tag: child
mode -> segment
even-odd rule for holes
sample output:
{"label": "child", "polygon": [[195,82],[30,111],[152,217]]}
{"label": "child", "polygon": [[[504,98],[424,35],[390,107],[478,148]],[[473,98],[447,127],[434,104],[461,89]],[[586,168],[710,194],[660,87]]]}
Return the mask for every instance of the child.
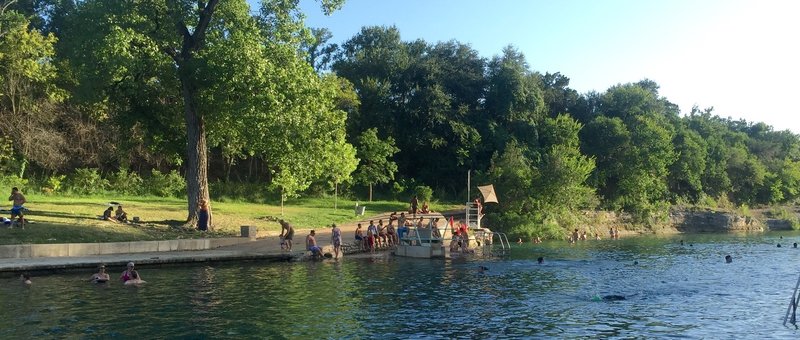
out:
{"label": "child", "polygon": [[280,244],[281,250],[288,250],[288,246],[284,237],[282,236],[279,237],[280,241]]}

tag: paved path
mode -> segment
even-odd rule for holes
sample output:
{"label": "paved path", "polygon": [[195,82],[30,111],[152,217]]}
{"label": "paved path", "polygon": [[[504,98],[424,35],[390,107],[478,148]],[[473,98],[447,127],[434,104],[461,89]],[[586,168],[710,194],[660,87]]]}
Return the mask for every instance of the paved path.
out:
{"label": "paved path", "polygon": [[[110,267],[124,268],[127,263],[131,261],[135,262],[137,266],[161,264],[243,260],[257,261],[289,261],[302,258],[308,253],[305,249],[305,239],[311,229],[296,229],[293,250],[287,251],[281,250],[278,236],[271,236],[253,241],[230,246],[213,249],[196,251],[179,251],[99,255],[75,257],[2,258],[0,258],[0,274],[15,275],[23,271],[48,271],[87,268],[96,268],[98,264],[103,263]],[[370,219],[376,222],[381,219],[388,223],[389,213],[368,217],[364,220],[338,225],[342,229],[343,243],[353,243],[356,226],[361,223],[365,233]],[[315,230],[317,243],[327,252],[332,252],[331,239],[331,228],[324,228]]]}

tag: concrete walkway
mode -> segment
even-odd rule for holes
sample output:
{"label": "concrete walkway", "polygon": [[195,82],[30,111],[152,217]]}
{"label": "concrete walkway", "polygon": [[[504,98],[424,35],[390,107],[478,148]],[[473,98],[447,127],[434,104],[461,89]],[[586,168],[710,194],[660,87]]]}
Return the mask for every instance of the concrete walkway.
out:
{"label": "concrete walkway", "polygon": [[[127,263],[131,261],[135,262],[137,266],[148,265],[226,261],[289,261],[304,258],[308,253],[305,249],[305,240],[311,229],[296,229],[292,251],[285,251],[280,249],[280,243],[277,235],[229,246],[206,250],[188,251],[172,251],[114,254],[103,255],[14,258],[0,258],[0,275],[16,275],[24,271],[54,271],[74,269],[92,269],[103,263],[114,271],[113,267],[124,268]],[[365,233],[370,220],[374,220],[376,224],[378,220],[383,219],[384,223],[388,223],[389,214],[382,214],[359,221],[351,223],[339,225],[345,244],[354,242],[354,235],[357,224],[361,223]],[[315,229],[317,244],[323,248],[325,253],[332,252],[331,239],[331,228]]]}

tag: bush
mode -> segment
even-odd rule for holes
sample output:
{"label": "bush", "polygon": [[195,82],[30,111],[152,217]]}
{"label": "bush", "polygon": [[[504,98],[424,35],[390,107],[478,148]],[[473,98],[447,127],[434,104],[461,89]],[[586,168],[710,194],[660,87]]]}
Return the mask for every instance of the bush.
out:
{"label": "bush", "polygon": [[420,185],[415,187],[414,194],[419,198],[417,199],[421,202],[430,202],[432,198],[433,194],[433,190],[429,187],[424,185]]}
{"label": "bush", "polygon": [[11,187],[18,187],[21,191],[25,192],[29,183],[28,179],[21,178],[16,175],[5,175],[0,177],[0,186],[6,187],[10,193]]}
{"label": "bush", "polygon": [[180,197],[185,194],[186,184],[184,177],[179,174],[176,170],[173,170],[168,173],[163,173],[155,169],[153,169],[150,176],[145,180],[144,187],[146,188],[146,192],[153,195],[161,197]]}
{"label": "bush", "polygon": [[397,199],[397,198],[402,196],[406,189],[404,185],[400,182],[396,181],[392,183],[392,186],[391,191],[393,195],[393,198]]}
{"label": "bush", "polygon": [[209,184],[213,200],[224,201],[235,201],[266,202],[270,196],[267,185],[263,183],[237,182],[230,182],[216,181]]}
{"label": "bush", "polygon": [[97,168],[79,168],[68,179],[68,190],[76,194],[89,195],[98,194],[106,191],[109,186],[109,182],[100,175]]}
{"label": "bush", "polygon": [[41,188],[42,193],[47,194],[51,194],[60,192],[62,188],[64,182],[67,176],[65,175],[54,175],[47,178]]}
{"label": "bush", "polygon": [[135,172],[131,172],[126,169],[121,169],[109,177],[110,189],[118,193],[128,195],[140,195],[145,193],[143,180],[139,174]]}

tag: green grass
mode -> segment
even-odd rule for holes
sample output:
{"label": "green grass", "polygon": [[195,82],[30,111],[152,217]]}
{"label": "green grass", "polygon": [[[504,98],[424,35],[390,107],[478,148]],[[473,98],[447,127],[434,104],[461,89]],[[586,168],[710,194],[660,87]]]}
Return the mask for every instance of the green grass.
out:
{"label": "green grass", "polygon": [[[27,224],[25,229],[0,227],[0,244],[116,242],[191,238],[237,236],[241,225],[255,225],[261,230],[280,231],[277,219],[286,219],[298,229],[323,227],[332,223],[352,222],[364,218],[354,216],[355,201],[338,199],[338,209],[334,210],[334,200],[330,198],[310,198],[289,200],[284,206],[283,216],[280,206],[257,203],[228,201],[212,203],[213,221],[216,231],[205,234],[181,227],[187,216],[187,204],[185,200],[159,197],[115,197],[103,196],[89,197],[26,195],[28,212],[25,218],[32,222]],[[129,217],[138,216],[143,221],[136,225],[104,221],[97,219],[108,206],[109,201],[122,203]],[[366,216],[405,209],[409,203],[394,201],[360,202],[367,206]],[[457,206],[450,204],[432,204],[432,210],[452,209]],[[11,208],[9,203],[4,209]]]}

